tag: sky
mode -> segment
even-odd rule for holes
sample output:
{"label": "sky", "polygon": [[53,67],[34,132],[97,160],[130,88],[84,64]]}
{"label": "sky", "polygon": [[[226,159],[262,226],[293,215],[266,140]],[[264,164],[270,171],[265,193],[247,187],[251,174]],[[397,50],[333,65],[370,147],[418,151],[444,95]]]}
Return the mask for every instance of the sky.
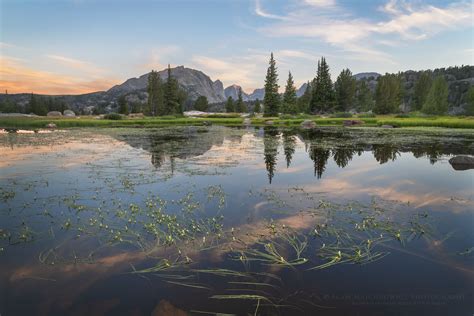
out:
{"label": "sky", "polygon": [[342,69],[349,68],[354,73],[375,71],[380,73],[427,69],[474,63],[474,4],[469,0],[230,0],[0,0],[0,90],[11,93],[30,92],[45,94],[77,94],[106,90],[130,78],[139,76],[153,69],[162,70],[170,63],[172,67],[181,65],[203,71],[213,80],[220,79],[225,87],[234,84],[241,85],[246,93],[263,86],[270,53],[274,52],[279,74],[279,81],[282,89],[290,70],[298,86],[314,77],[318,59],[325,55],[334,81]]}

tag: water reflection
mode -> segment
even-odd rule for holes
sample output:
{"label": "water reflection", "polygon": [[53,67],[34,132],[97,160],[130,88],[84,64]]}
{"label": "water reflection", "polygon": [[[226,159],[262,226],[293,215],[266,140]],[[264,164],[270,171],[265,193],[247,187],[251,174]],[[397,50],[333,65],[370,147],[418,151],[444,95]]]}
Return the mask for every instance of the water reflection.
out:
{"label": "water reflection", "polygon": [[160,168],[167,164],[174,173],[176,159],[188,159],[203,155],[209,151],[215,146],[222,146],[225,140],[231,142],[227,148],[235,146],[242,141],[242,136],[249,133],[256,138],[263,138],[261,144],[263,148],[263,159],[267,172],[268,182],[271,184],[277,170],[277,166],[280,153],[284,155],[287,169],[291,166],[296,149],[299,144],[303,144],[308,158],[313,162],[315,178],[321,179],[326,171],[327,165],[331,158],[338,167],[347,168],[355,155],[359,156],[366,152],[371,152],[374,158],[378,163],[383,164],[396,161],[402,153],[411,152],[415,158],[427,157],[430,163],[434,164],[444,155],[470,154],[474,151],[473,146],[474,140],[473,136],[456,137],[456,135],[431,135],[418,132],[415,137],[412,132],[406,131],[388,132],[377,130],[351,130],[338,128],[305,130],[269,126],[255,130],[251,129],[229,134],[228,130],[217,128],[189,127],[178,129],[167,129],[155,130],[145,134],[135,134],[118,135],[119,139],[134,147],[143,149],[151,153],[151,162],[156,168]]}

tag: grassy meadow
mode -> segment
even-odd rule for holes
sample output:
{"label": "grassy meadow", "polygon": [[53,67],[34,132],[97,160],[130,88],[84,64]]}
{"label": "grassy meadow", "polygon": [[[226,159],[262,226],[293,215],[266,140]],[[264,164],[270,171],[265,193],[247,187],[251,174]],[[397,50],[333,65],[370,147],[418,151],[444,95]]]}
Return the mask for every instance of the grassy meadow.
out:
{"label": "grassy meadow", "polygon": [[[86,127],[154,127],[174,125],[205,125],[210,124],[228,126],[241,126],[244,122],[244,118],[236,115],[228,114],[223,115],[210,115],[206,117],[176,117],[172,116],[162,117],[124,118],[120,120],[101,119],[91,116],[84,116],[72,118],[58,117],[0,117],[0,128],[36,129],[45,128],[47,124],[54,123],[59,128]],[[453,128],[474,129],[474,117],[436,116],[414,116],[402,117],[395,115],[381,115],[383,116],[367,117],[337,118],[315,116],[277,117],[254,117],[250,118],[252,126],[265,126],[271,124],[266,121],[273,121],[272,125],[283,126],[296,126],[309,119],[314,121],[317,125],[326,126],[342,126],[345,120],[359,120],[363,122],[363,127],[375,127],[385,125],[390,125],[396,127],[434,127]]]}

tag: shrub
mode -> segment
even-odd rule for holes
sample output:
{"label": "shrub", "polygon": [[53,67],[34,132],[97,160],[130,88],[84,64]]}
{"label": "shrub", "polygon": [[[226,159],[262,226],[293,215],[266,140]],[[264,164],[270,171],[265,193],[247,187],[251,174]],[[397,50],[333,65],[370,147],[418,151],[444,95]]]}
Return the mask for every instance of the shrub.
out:
{"label": "shrub", "polygon": [[123,116],[117,113],[111,113],[104,115],[103,119],[112,120],[122,120],[123,118]]}
{"label": "shrub", "polygon": [[398,114],[394,116],[397,118],[409,118],[410,116],[410,115],[403,113],[402,114]]}

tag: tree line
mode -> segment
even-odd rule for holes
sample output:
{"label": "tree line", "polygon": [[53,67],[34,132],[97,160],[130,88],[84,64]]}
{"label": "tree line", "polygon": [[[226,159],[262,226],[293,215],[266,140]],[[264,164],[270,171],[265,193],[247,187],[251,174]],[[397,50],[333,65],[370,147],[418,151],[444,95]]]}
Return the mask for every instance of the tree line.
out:
{"label": "tree line", "polygon": [[[357,80],[349,69],[343,69],[333,84],[331,79],[329,66],[324,56],[318,61],[316,76],[312,81],[307,83],[306,90],[302,96],[297,98],[292,74],[289,72],[283,96],[279,94],[278,76],[275,58],[271,53],[265,81],[264,116],[275,116],[280,113],[293,114],[299,113],[316,114],[335,112],[345,112],[351,110],[362,112],[372,111],[377,114],[387,114],[400,112],[400,106],[404,103],[405,89],[402,73],[394,74],[386,74],[378,77],[374,93],[370,89],[368,79]],[[412,109],[428,114],[445,114],[448,110],[448,84],[443,74],[429,71],[424,71],[415,83],[413,97],[414,101]],[[466,102],[468,103],[467,114],[474,114],[474,87],[471,86],[466,96]],[[466,75],[462,68],[452,68],[457,72]]]}

